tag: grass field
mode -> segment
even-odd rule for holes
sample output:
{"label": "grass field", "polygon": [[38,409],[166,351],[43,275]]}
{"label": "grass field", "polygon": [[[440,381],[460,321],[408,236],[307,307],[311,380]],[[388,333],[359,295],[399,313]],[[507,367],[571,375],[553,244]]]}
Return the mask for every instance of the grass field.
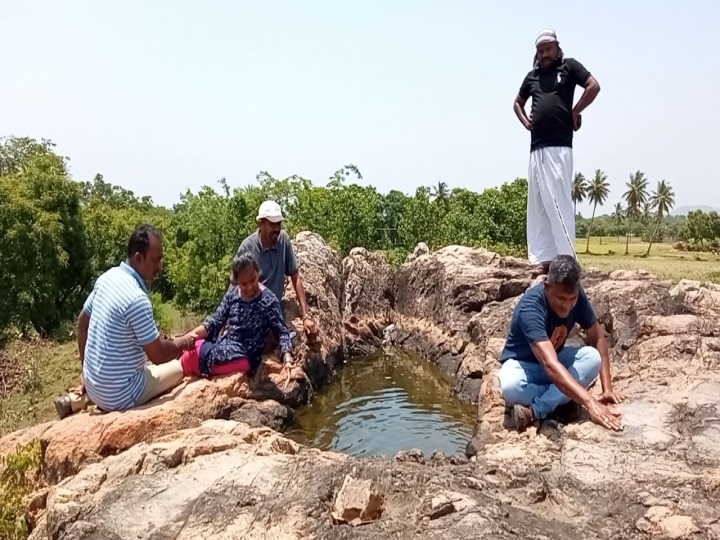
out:
{"label": "grass field", "polygon": [[627,269],[635,270],[644,269],[664,280],[678,281],[682,279],[690,279],[720,283],[720,257],[707,252],[687,252],[674,250],[671,244],[665,243],[653,244],[649,257],[644,257],[648,244],[637,239],[631,239],[629,245],[629,254],[625,256],[625,237],[599,237],[590,239],[589,254],[585,254],[587,239],[580,239],[576,240],[576,250],[584,266],[591,266],[604,270]]}

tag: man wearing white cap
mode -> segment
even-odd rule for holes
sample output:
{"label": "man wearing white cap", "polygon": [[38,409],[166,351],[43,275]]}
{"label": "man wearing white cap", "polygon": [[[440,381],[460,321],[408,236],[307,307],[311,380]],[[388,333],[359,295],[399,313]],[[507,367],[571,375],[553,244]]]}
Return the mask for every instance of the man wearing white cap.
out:
{"label": "man wearing white cap", "polygon": [[[592,103],[600,90],[598,82],[582,64],[573,58],[565,57],[553,30],[542,30],[535,41],[536,51],[532,69],[524,79],[514,103],[514,111],[523,126],[531,132],[531,142],[528,181],[527,234],[528,257],[531,263],[542,266],[542,272],[547,274],[550,261],[560,254],[575,255],[575,218],[571,194],[573,170],[573,133],[581,127],[581,112]],[[575,88],[578,84],[585,89],[577,104],[573,107]],[[532,97],[531,116],[526,115],[525,104]]]}
{"label": "man wearing white cap", "polygon": [[280,205],[271,200],[266,200],[260,206],[257,217],[258,231],[247,237],[241,244],[236,253],[238,255],[245,251],[252,253],[260,266],[260,278],[262,283],[275,294],[282,304],[286,276],[290,277],[295,289],[302,316],[304,329],[307,335],[314,335],[317,330],[314,322],[310,316],[307,304],[306,297],[296,258],[289,235],[282,228],[283,217]]}

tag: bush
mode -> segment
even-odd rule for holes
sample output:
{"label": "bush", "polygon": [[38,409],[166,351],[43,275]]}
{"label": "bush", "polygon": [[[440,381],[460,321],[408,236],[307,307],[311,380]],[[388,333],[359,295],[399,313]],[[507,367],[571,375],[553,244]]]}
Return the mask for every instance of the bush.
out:
{"label": "bush", "polygon": [[382,250],[379,251],[386,259],[391,268],[396,269],[400,267],[404,263],[406,258],[409,253],[407,249],[401,248],[394,248],[396,249]]}
{"label": "bush", "polygon": [[15,453],[0,457],[0,467],[6,467],[0,476],[0,538],[8,540],[25,539],[28,535],[28,527],[25,519],[26,509],[26,498],[38,487],[40,480],[41,448],[38,440],[18,448]]}
{"label": "bush", "polygon": [[161,294],[155,292],[150,294],[150,297],[155,321],[161,334],[170,334],[173,329],[173,320],[167,312],[166,307],[163,302]]}

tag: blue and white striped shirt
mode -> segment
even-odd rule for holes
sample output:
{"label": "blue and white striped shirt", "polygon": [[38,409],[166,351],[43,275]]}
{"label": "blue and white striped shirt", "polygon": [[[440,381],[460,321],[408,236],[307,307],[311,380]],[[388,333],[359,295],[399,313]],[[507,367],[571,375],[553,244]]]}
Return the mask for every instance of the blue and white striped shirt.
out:
{"label": "blue and white striped shirt", "polygon": [[90,318],[83,368],[84,383],[89,398],[104,411],[127,409],[133,407],[143,391],[145,383],[144,372],[146,357],[143,347],[160,337],[154,320],[151,303],[146,286],[141,276],[123,261],[119,266],[113,267],[100,276],[82,309]]}

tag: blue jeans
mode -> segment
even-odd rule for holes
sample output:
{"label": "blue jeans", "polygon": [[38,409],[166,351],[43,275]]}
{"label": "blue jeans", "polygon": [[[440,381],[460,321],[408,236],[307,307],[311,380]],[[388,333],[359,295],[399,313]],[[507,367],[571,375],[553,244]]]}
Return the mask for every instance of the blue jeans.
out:
{"label": "blue jeans", "polygon": [[[509,359],[503,363],[498,375],[502,396],[508,404],[519,404],[531,407],[535,418],[539,420],[544,419],[559,406],[567,403],[571,400],[550,380],[542,365],[538,362]],[[558,352],[558,360],[566,367],[573,378],[586,390],[599,374],[601,365],[601,357],[599,352],[595,347],[586,346],[582,347],[565,347]]]}

